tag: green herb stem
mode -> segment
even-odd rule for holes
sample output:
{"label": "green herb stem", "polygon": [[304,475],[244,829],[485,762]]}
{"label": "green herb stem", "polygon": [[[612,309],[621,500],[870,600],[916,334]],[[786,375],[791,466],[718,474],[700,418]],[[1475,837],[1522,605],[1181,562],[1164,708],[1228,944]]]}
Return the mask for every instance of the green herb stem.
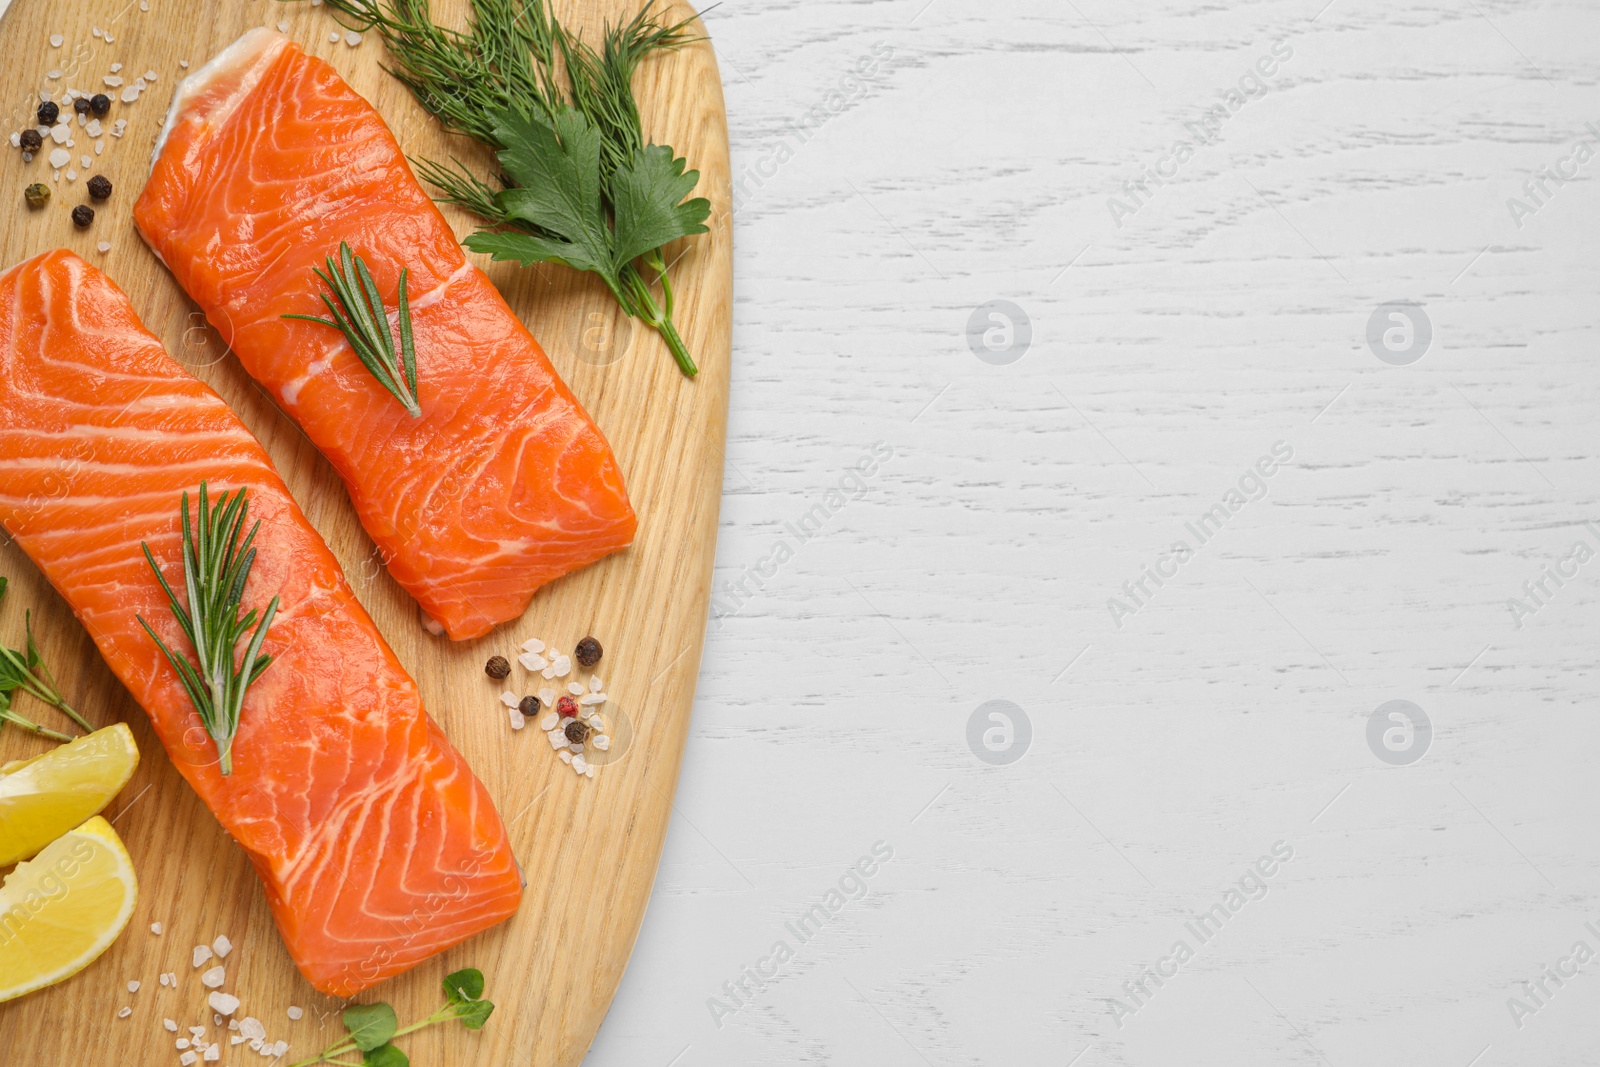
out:
{"label": "green herb stem", "polygon": [[331,293],[318,293],[332,318],[286,313],[281,318],[313,322],[339,329],[361,362],[382,386],[395,397],[414,419],[422,415],[418,400],[415,351],[407,288],[408,270],[401,269],[398,281],[398,324],[400,344],[398,355],[382,298],[364,260],[352,252],[347,242],[340,242],[338,264],[331,255],[325,258],[326,271],[313,267],[314,273],[324,282]]}
{"label": "green herb stem", "polygon": [[[246,690],[273,660],[259,652],[280,602],[274,595],[257,625],[257,610],[240,615],[243,592],[257,554],[253,542],[261,525],[259,520],[240,538],[249,512],[245,489],[219,495],[214,506],[210,503],[206,481],[201,481],[196,519],[191,526],[188,492],[181,494],[182,556],[186,602],[180,600],[167,581],[147,543],[142,544],[146,560],[166,594],[173,615],[197,654],[198,669],[168,646],[142,616],[135,616],[175,671],[218,750],[221,775],[232,774],[232,743],[237,730]],[[240,663],[235,666],[235,649],[241,637],[255,626]]]}
{"label": "green herb stem", "polygon": [[59,742],[69,742],[75,739],[73,736],[60,733],[46,728],[9,708],[9,702],[5,695],[0,693],[0,722],[7,722],[42,737]]}

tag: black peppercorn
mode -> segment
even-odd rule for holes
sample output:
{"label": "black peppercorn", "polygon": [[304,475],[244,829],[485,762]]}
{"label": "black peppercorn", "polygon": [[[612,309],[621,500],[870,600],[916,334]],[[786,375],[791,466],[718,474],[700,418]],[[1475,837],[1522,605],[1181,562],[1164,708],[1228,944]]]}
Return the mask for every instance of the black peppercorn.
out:
{"label": "black peppercorn", "polygon": [[102,117],[108,113],[111,101],[109,97],[105,94],[95,94],[89,101],[90,110],[97,117]]}
{"label": "black peppercorn", "polygon": [[510,664],[504,656],[496,655],[488,659],[485,668],[486,673],[491,679],[501,680],[507,678],[510,672]]}
{"label": "black peppercorn", "polygon": [[80,114],[87,114],[91,111],[91,106],[89,98],[80,96],[73,100],[73,107],[74,111]]}
{"label": "black peppercorn", "polygon": [[526,717],[530,718],[538,714],[541,708],[541,702],[537,696],[529,695],[522,698],[518,707],[519,712]]}
{"label": "black peppercorn", "polygon": [[101,201],[108,199],[113,191],[112,183],[104,175],[95,175],[87,181],[87,190],[93,199]]}
{"label": "black peppercorn", "polygon": [[602,659],[603,649],[599,642],[592,636],[587,636],[579,641],[575,647],[574,654],[579,665],[589,669],[594,666]]}
{"label": "black peppercorn", "polygon": [[58,104],[51,101],[47,101],[40,104],[37,110],[37,117],[40,125],[50,126],[56,124],[60,111]]}
{"label": "black peppercorn", "polygon": [[86,228],[93,222],[95,215],[94,209],[87,205],[78,205],[70,212],[73,223],[80,228]]}
{"label": "black peppercorn", "polygon": [[30,128],[21,132],[19,138],[21,149],[26,152],[37,153],[43,145],[42,137],[36,129]]}
{"label": "black peppercorn", "polygon": [[571,719],[564,728],[564,734],[570,743],[582,744],[587,738],[590,732],[590,727],[580,719]]}

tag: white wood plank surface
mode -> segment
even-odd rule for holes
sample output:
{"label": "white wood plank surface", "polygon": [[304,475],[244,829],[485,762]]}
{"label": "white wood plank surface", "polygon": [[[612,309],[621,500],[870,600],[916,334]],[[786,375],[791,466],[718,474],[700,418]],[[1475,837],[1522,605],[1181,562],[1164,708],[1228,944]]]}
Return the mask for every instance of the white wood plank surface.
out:
{"label": "white wood plank surface", "polygon": [[[1517,1024],[1506,1002],[1581,942],[1600,953],[1594,757],[1600,562],[1591,561],[1520,620],[1506,605],[1581,540],[1600,551],[1596,448],[1596,158],[1518,225],[1506,202],[1585,139],[1600,152],[1600,8],[1579,2],[1304,0],[1212,5],[1111,0],[902,0],[730,3],[707,15],[724,72],[737,182],[735,371],[717,576],[723,616],[712,623],[673,830],[635,958],[588,1062],[595,1065],[955,1064],[1592,1064],[1600,1041],[1600,983],[1569,979]],[[1119,228],[1107,204],[1164,155],[1274,45],[1292,54]],[[991,767],[968,750],[967,719],[991,698],[1019,704],[1033,727],[1025,758]],[[965,333],[974,308],[998,298],[1025,310],[1033,336],[1024,358],[999,367],[976,359]],[[1368,748],[1368,717],[1393,698],[1419,705],[1434,727],[1423,759],[1393,767]],[[1368,348],[1367,320],[1389,300],[1421,304],[1433,337],[1419,362],[1393,367]],[[1294,454],[1204,547],[1184,531],[1279,442]],[[1279,842],[1294,853],[1206,945],[1185,929]],[[881,840],[894,855],[804,944],[788,928]],[[1106,603],[1178,538],[1197,551],[1118,628]],[[812,509],[877,442],[893,454],[823,522]],[[1123,989],[1183,939],[1195,953],[1140,1006]],[[737,1011],[723,986],[766,957],[769,974]],[[810,512],[820,529],[805,543],[787,529]]]}

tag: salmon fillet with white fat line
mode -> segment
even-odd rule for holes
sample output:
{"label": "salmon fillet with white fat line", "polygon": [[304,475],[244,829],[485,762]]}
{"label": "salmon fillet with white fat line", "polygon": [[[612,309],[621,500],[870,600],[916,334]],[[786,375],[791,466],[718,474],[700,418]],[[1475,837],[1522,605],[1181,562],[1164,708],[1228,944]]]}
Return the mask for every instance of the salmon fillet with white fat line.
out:
{"label": "salmon fillet with white fat line", "polygon": [[[148,183],[134,210],[138,230],[229,343],[246,371],[265,386],[336,468],[393,577],[454,640],[475,637],[522,614],[539,586],[630,544],[637,524],[609,445],[484,273],[467,261],[454,234],[413,176],[401,150],[379,115],[322,60],[308,56],[281,34],[259,28],[248,33],[179,85]],[[285,314],[325,315],[314,270],[344,242],[367,262],[388,309],[397,307],[400,270],[407,269],[422,417],[413,419],[365,368],[335,328],[280,317]]]}
{"label": "salmon fillet with white fat line", "polygon": [[[145,710],[175,765],[253,862],[292,959],[317,990],[348,997],[512,915],[521,899],[521,879],[500,819],[482,785],[425,712],[415,685],[357,601],[332,554],[295,504],[258,441],[215,393],[170,358],[108,277],[68,251],[54,251],[0,273],[0,521],[72,608],[119,679]],[[274,660],[246,693],[228,777],[219,772],[215,747],[175,673],[137,621],[142,615],[175,651],[193,655],[140,548],[147,541],[170,584],[182,590],[180,500],[205,480],[213,493],[247,487],[250,519],[262,523],[243,603],[247,609],[281,598],[262,650]]]}

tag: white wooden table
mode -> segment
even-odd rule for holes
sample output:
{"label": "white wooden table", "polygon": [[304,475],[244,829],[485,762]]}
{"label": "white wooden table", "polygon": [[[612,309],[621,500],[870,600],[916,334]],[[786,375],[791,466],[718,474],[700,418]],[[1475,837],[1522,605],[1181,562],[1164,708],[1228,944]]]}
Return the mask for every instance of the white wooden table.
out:
{"label": "white wooden table", "polygon": [[[1568,980],[1535,1003],[1520,984],[1600,943],[1596,696],[1600,561],[1567,561],[1576,542],[1598,553],[1597,193],[1577,142],[1600,144],[1600,8],[1573,0],[1290,0],[1219,5],[1108,0],[820,0],[796,5],[730,0],[707,17],[724,70],[739,175],[736,362],[714,622],[672,835],[636,955],[589,1063],[622,1067],[785,1064],[1593,1065],[1600,1042],[1600,980]],[[969,718],[994,699],[1014,702],[1012,747],[981,761],[968,744]],[[998,299],[1022,309],[1031,335],[985,316],[969,344],[974,309]],[[1432,734],[1384,714],[1369,745],[1369,719],[1392,699],[1421,708]],[[1533,200],[1522,185],[1545,166],[1580,175]],[[866,894],[790,928],[840,882]],[[1548,566],[1577,572],[1534,602],[1523,588]],[[1185,923],[1217,904],[1227,922],[1203,943]],[[828,497],[875,443],[891,457]],[[893,854],[859,881],[846,873],[879,842]],[[1278,444],[1293,455],[1258,482],[1248,472]],[[1186,526],[1220,503],[1203,545]],[[1293,858],[1246,873],[1276,846]],[[1167,178],[1131,196],[1147,167]]]}

